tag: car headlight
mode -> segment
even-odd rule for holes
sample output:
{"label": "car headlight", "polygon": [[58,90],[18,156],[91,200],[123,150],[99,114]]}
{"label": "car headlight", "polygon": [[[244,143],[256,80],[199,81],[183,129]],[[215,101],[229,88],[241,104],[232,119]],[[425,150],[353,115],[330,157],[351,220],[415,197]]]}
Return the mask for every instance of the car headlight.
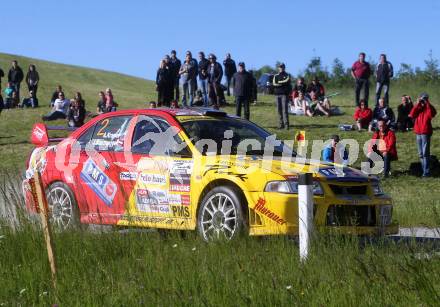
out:
{"label": "car headlight", "polygon": [[[265,192],[275,192],[280,193],[297,194],[298,192],[298,182],[294,180],[289,180],[287,181],[272,181],[267,183],[265,188]],[[321,186],[318,181],[314,181],[313,184],[313,194],[316,195],[323,195],[323,191]]]}
{"label": "car headlight", "polygon": [[374,195],[376,196],[383,195],[384,193],[384,192],[379,182],[380,181],[373,181],[372,183],[372,187]]}

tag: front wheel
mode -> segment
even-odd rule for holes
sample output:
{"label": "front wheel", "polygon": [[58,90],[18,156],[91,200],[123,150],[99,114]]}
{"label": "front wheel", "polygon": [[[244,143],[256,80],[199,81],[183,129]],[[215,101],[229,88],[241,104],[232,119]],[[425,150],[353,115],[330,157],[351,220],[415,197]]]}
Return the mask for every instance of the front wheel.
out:
{"label": "front wheel", "polygon": [[74,196],[71,190],[65,183],[60,182],[56,182],[51,184],[47,190],[46,194],[49,212],[49,217],[52,224],[56,228],[60,230],[64,230],[72,228],[78,228],[80,224],[79,214],[77,204]]}
{"label": "front wheel", "polygon": [[226,240],[228,241],[238,236],[243,230],[245,226],[241,205],[241,199],[235,188],[220,186],[212,189],[202,200],[198,213],[197,221],[199,234],[205,241],[220,240]]}

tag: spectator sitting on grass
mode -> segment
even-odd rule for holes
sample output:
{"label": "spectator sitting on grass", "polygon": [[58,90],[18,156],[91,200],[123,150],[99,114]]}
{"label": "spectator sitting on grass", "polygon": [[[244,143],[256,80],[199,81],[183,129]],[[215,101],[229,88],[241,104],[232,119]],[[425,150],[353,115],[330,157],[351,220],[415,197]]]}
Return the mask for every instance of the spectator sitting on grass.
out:
{"label": "spectator sitting on grass", "polygon": [[298,97],[300,91],[301,92],[306,93],[307,91],[307,87],[306,85],[303,77],[299,77],[296,81],[296,83],[291,94],[291,99],[292,101],[296,98]]}
{"label": "spectator sitting on grass", "polygon": [[7,86],[4,91],[5,95],[5,99],[7,100],[8,98],[12,98],[12,95],[15,90],[14,89],[11,83],[9,82],[8,81]]}
{"label": "spectator sitting on grass", "polygon": [[[5,107],[6,109],[15,108],[18,104],[19,103],[18,98],[17,92],[14,89],[9,96],[7,94],[5,102]],[[8,91],[8,87],[5,91],[5,94],[7,89]]]}
{"label": "spectator sitting on grass", "polygon": [[48,121],[60,119],[65,119],[70,105],[70,100],[66,99],[63,92],[59,92],[59,97],[55,100],[54,105],[50,113],[42,117],[43,121]]}
{"label": "spectator sitting on grass", "polygon": [[149,103],[149,107],[150,109],[154,109],[157,108],[157,105],[155,101],[150,101]]}
{"label": "spectator sitting on grass", "polygon": [[171,103],[170,108],[173,109],[178,109],[179,107],[179,105],[177,101],[175,100],[171,101]]}
{"label": "spectator sitting on grass", "polygon": [[310,95],[311,99],[310,108],[312,115],[310,116],[319,115],[324,115],[328,117],[330,116],[330,111],[331,107],[330,102],[328,99],[324,99],[324,101],[319,100],[319,99],[315,92],[311,92]]}
{"label": "spectator sitting on grass", "polygon": [[84,123],[86,112],[85,108],[84,107],[82,99],[71,99],[70,101],[70,105],[69,109],[67,113],[67,122],[69,127],[81,127]]}
{"label": "spectator sitting on grass", "polygon": [[24,108],[25,107],[29,107],[34,108],[38,107],[38,99],[35,95],[35,92],[31,90],[30,92],[29,90],[29,96],[28,98],[24,98],[20,106],[20,107]]}
{"label": "spectator sitting on grass", "polygon": [[359,132],[363,129],[368,129],[369,125],[372,120],[373,116],[373,112],[370,108],[366,106],[365,101],[366,100],[362,99],[360,101],[360,106],[356,108],[355,112],[353,116],[353,117],[356,122],[356,125]]}
{"label": "spectator sitting on grass", "polygon": [[410,96],[406,95],[403,95],[401,99],[401,104],[398,106],[397,111],[398,115],[397,120],[397,129],[403,132],[408,131],[408,130],[413,128],[413,121],[409,116],[410,113],[413,107],[413,103]]}
{"label": "spectator sitting on grass", "polygon": [[384,177],[387,177],[391,175],[391,161],[394,161],[398,159],[396,145],[396,137],[393,131],[391,131],[384,120],[378,120],[377,124],[378,130],[374,133],[369,146],[369,150],[368,159],[370,164],[370,168],[373,168],[373,162],[371,158],[372,151],[374,152],[383,158],[384,166]]}
{"label": "spectator sitting on grass", "polygon": [[310,109],[310,102],[308,98],[306,98],[304,92],[300,91],[298,94],[298,97],[294,98],[293,105],[292,103],[293,112],[297,115],[302,115],[313,116]]}
{"label": "spectator sitting on grass", "polygon": [[55,90],[52,95],[52,97],[50,103],[50,107],[53,107],[55,100],[58,99],[59,95],[59,93],[63,92],[62,87],[61,85],[57,85],[56,89]]}
{"label": "spectator sitting on grass", "polygon": [[85,107],[85,102],[80,92],[76,92],[74,98],[76,100],[81,104],[84,109]]}
{"label": "spectator sitting on grass", "polygon": [[317,95],[318,99],[322,101],[324,100],[325,92],[324,86],[320,83],[318,78],[315,76],[312,80],[312,82],[308,85],[307,90],[307,94],[308,92],[310,96],[311,94],[311,92],[313,92]]}
{"label": "spectator sitting on grass", "polygon": [[383,120],[387,126],[389,128],[393,128],[395,124],[395,117],[394,113],[392,109],[385,105],[385,101],[384,98],[380,98],[378,106],[376,106],[373,112],[373,119],[371,123],[370,122],[369,131],[371,132],[378,127],[377,126],[378,121]]}
{"label": "spectator sitting on grass", "polygon": [[107,112],[106,107],[106,102],[105,93],[102,91],[100,91],[98,95],[99,95],[99,100],[97,104],[97,114],[102,114]]}
{"label": "spectator sitting on grass", "polygon": [[[340,146],[340,148],[337,146],[340,140],[339,136],[334,134],[331,138],[331,143],[329,146],[325,147],[323,151],[322,156],[323,161],[333,163],[347,164],[348,158],[348,153],[345,147]],[[335,151],[338,150],[338,152]]]}

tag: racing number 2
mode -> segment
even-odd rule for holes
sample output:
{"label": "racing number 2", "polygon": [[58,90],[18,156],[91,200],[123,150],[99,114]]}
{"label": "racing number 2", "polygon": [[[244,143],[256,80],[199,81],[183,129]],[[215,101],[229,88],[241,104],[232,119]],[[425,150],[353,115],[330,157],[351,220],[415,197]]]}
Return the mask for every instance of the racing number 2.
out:
{"label": "racing number 2", "polygon": [[101,126],[102,126],[97,133],[97,136],[104,136],[105,130],[107,127],[109,123],[109,119],[105,119],[101,122]]}

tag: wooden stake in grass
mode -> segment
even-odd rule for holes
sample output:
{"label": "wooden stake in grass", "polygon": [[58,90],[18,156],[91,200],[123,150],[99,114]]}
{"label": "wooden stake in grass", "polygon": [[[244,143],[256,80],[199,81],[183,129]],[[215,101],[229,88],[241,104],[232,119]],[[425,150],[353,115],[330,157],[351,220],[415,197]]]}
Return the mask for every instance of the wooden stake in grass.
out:
{"label": "wooden stake in grass", "polygon": [[52,280],[54,288],[56,288],[56,264],[52,239],[50,225],[48,217],[48,208],[46,196],[44,192],[44,188],[42,182],[41,175],[38,169],[36,169],[34,175],[34,186],[35,190],[34,197],[39,210],[40,215],[43,227],[43,231],[47,248],[48,258],[50,264]]}

